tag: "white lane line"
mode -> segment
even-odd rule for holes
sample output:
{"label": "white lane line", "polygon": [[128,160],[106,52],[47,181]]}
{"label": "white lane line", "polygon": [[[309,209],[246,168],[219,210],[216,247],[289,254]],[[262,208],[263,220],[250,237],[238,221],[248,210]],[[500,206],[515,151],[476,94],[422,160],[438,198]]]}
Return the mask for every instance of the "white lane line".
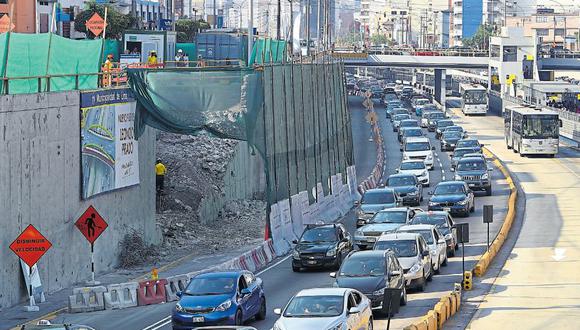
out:
{"label": "white lane line", "polygon": [[[162,319],[143,329],[144,330],[157,330],[171,323],[171,315],[168,316]],[[262,270],[255,274],[258,276],[281,264],[291,257],[291,254],[290,254],[277,262]]]}

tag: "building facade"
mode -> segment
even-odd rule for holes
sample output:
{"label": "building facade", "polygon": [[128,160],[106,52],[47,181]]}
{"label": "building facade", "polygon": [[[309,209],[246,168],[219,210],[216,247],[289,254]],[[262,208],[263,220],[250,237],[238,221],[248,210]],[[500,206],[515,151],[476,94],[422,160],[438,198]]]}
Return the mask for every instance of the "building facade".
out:
{"label": "building facade", "polygon": [[539,10],[539,11],[529,16],[511,17],[507,17],[507,27],[517,27],[522,28],[524,35],[528,37],[536,36],[538,39],[538,44],[542,45],[547,48],[554,46],[563,47],[574,51],[579,50],[578,44],[580,21],[580,12],[559,13],[552,11]]}
{"label": "building facade", "polygon": [[479,0],[453,0],[453,14],[451,31],[452,39],[452,46],[463,46],[463,39],[472,37],[477,31],[482,22],[483,16],[483,1]]}

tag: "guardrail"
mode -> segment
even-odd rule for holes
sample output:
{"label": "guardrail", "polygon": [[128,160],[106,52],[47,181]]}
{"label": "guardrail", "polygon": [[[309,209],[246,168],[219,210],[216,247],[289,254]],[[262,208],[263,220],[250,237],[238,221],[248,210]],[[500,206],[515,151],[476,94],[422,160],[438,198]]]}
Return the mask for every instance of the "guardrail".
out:
{"label": "guardrail", "polygon": [[358,50],[356,51],[351,48],[336,48],[333,52],[344,53],[353,53],[375,55],[396,55],[419,56],[455,56],[478,57],[489,57],[489,52],[485,50],[469,50],[447,49],[440,49],[436,50],[432,49],[386,49],[382,50],[378,49]]}

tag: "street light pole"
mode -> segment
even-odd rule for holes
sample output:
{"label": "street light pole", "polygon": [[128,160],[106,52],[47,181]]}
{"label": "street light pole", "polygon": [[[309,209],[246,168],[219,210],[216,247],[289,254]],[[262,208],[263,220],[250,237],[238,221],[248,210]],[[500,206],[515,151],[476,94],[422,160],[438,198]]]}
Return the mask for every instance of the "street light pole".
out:
{"label": "street light pole", "polygon": [[248,66],[250,60],[253,48],[253,0],[249,0],[248,13],[248,51],[247,60]]}

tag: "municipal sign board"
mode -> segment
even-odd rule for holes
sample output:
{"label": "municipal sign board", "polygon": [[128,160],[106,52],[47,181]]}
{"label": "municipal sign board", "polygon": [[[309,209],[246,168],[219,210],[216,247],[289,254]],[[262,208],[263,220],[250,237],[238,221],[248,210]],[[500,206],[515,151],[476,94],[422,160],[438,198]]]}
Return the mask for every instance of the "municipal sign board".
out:
{"label": "municipal sign board", "polygon": [[6,14],[1,17],[0,18],[0,33],[4,33],[10,31],[12,31],[15,27],[15,26],[12,22],[11,24],[10,17]]}
{"label": "municipal sign board", "polygon": [[97,13],[94,13],[89,20],[87,20],[85,24],[88,30],[92,32],[95,36],[99,36],[103,31],[105,27],[105,23],[103,18]]}
{"label": "municipal sign board", "polygon": [[87,208],[87,209],[76,222],[75,225],[81,232],[89,242],[89,243],[93,244],[96,240],[105,230],[108,226],[107,222],[103,219],[92,205]]}
{"label": "municipal sign board", "polygon": [[50,249],[52,245],[49,240],[42,235],[31,223],[10,245],[10,249],[30,267],[37,263],[44,254]]}

